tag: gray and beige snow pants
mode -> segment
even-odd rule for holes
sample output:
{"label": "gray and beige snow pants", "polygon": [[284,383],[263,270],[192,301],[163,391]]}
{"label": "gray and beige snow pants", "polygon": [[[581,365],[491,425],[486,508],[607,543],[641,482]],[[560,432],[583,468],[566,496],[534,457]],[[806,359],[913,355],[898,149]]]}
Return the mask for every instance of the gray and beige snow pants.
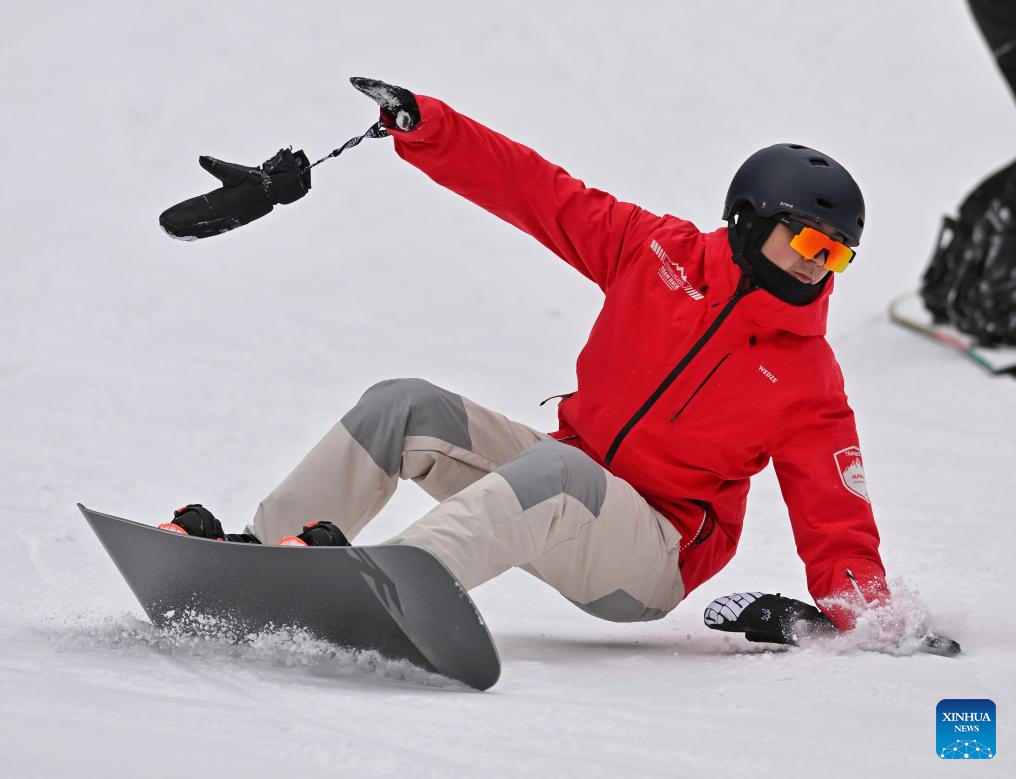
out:
{"label": "gray and beige snow pants", "polygon": [[685,595],[677,563],[681,540],[675,527],[626,482],[607,471],[585,453],[421,379],[393,379],[372,386],[258,508],[251,530],[262,542],[273,543],[283,536],[300,533],[305,522],[328,519],[352,540],[381,509],[393,494],[399,478],[412,479],[440,503],[388,543],[406,543],[425,548],[439,558],[468,590],[516,566],[545,581],[586,612],[615,622],[654,620],[670,612]]}

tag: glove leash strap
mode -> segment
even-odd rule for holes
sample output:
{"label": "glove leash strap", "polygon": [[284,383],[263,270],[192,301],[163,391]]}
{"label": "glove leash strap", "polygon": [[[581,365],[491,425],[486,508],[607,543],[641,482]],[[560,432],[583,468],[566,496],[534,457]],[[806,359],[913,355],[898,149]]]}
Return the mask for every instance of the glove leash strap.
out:
{"label": "glove leash strap", "polygon": [[357,145],[366,138],[384,138],[389,136],[389,132],[379,120],[378,122],[370,127],[366,132],[359,136],[352,138],[340,147],[334,150],[329,154],[310,165],[308,169],[317,166],[322,162],[330,158],[339,156],[342,152]]}

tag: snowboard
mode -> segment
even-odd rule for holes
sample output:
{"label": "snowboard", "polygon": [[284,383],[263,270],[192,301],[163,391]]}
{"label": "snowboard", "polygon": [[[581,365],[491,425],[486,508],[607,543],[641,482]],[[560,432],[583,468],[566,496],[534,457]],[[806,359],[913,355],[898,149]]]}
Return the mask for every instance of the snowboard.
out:
{"label": "snowboard", "polygon": [[273,546],[226,542],[182,535],[78,506],[154,626],[187,629],[195,614],[206,615],[248,632],[289,627],[303,628],[317,638],[354,650],[374,650],[389,659],[401,660],[483,691],[492,686],[500,676],[499,655],[483,620],[467,593],[438,559],[424,549],[406,545],[334,547]]}
{"label": "snowboard", "polygon": [[979,346],[973,338],[946,324],[935,324],[931,315],[925,310],[917,293],[907,293],[896,298],[889,305],[889,317],[894,323],[955,350],[994,376],[1006,374],[1016,376],[1016,347],[1002,347],[992,348]]}

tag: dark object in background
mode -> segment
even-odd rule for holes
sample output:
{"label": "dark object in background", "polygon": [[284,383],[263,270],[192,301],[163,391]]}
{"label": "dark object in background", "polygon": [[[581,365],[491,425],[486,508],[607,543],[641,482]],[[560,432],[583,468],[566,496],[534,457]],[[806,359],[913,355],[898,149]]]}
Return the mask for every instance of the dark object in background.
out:
{"label": "dark object in background", "polygon": [[[958,217],[944,217],[934,253],[922,280],[920,294],[925,306],[937,324],[949,324],[974,338],[981,346],[1016,346],[1016,161],[981,182],[960,206]],[[1012,93],[1016,98],[1016,3],[1011,0],[968,0],[974,17]]]}
{"label": "dark object in background", "polygon": [[1015,98],[1016,98],[1016,4],[1011,0],[968,0],[974,18]]}
{"label": "dark object in background", "polygon": [[958,217],[944,216],[934,254],[922,280],[920,296],[936,324],[948,324],[971,336],[982,346],[1016,346],[1016,161],[980,184],[961,205]]}
{"label": "dark object in background", "polygon": [[220,180],[223,186],[211,192],[188,199],[164,211],[159,218],[160,225],[172,237],[183,240],[194,240],[220,234],[249,223],[271,212],[276,204],[289,204],[303,197],[311,189],[310,161],[302,150],[281,149],[274,156],[257,168],[222,161],[208,156],[199,157],[200,166]]}

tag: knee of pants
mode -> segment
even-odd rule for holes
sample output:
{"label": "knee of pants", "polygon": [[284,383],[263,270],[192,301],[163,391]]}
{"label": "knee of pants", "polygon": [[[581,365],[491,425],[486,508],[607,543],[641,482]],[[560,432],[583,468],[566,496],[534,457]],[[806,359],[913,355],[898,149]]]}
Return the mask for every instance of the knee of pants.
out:
{"label": "knee of pants", "polygon": [[549,439],[533,444],[496,470],[509,484],[524,511],[548,499],[567,494],[574,498],[587,508],[594,517],[598,517],[606,495],[606,471],[582,451],[574,447]]}
{"label": "knee of pants", "polygon": [[607,595],[589,603],[584,604],[572,601],[577,606],[588,614],[608,621],[625,623],[630,622],[652,621],[661,619],[676,607],[677,602],[667,608],[650,608],[621,588]]}
{"label": "knee of pants", "polygon": [[433,437],[464,449],[472,450],[464,399],[421,378],[399,378],[382,381],[369,388],[354,407],[340,421],[353,437],[368,453],[377,465],[389,475],[397,474],[401,466],[404,437],[409,436],[424,436]]}

